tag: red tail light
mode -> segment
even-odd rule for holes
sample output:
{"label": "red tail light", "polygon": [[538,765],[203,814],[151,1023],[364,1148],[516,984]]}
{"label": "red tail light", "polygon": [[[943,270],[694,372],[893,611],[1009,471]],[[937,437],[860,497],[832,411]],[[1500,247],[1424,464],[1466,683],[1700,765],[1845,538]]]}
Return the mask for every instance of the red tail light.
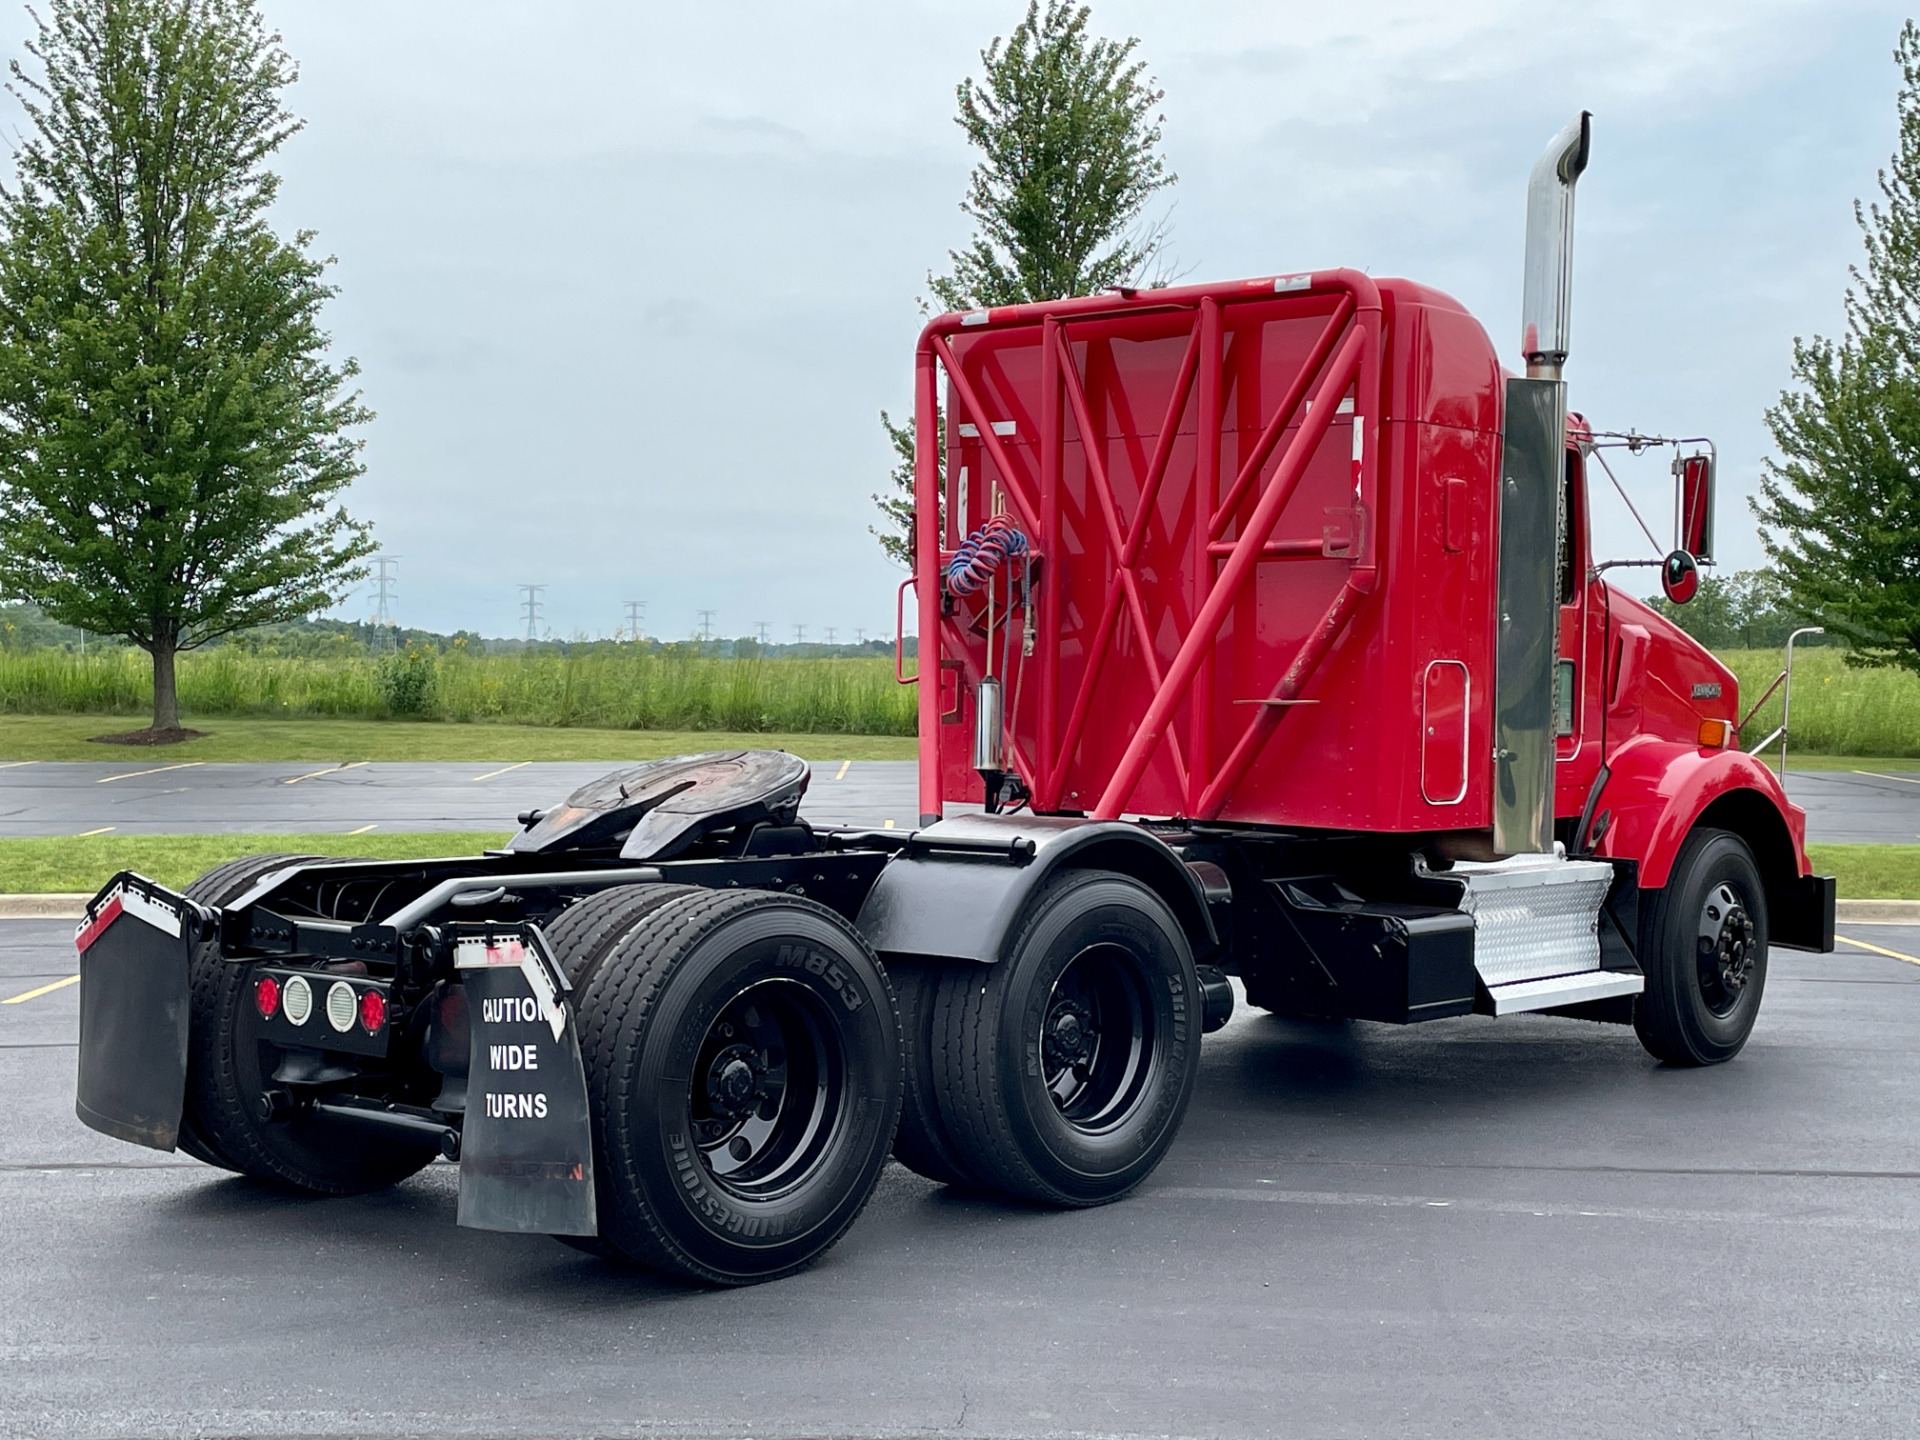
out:
{"label": "red tail light", "polygon": [[359,1015],[362,1026],[370,1033],[378,1033],[386,1023],[387,1015],[387,1006],[383,995],[379,991],[367,990],[360,996]]}
{"label": "red tail light", "polygon": [[278,1011],[281,997],[280,986],[277,980],[271,976],[262,976],[256,983],[255,998],[258,1011],[262,1018],[271,1019]]}

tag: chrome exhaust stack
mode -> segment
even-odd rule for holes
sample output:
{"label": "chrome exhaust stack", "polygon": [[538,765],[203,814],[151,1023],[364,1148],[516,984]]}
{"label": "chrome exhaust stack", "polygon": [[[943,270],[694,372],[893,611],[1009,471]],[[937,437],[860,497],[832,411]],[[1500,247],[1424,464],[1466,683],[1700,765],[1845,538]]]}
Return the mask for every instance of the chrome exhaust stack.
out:
{"label": "chrome exhaust stack", "polygon": [[1530,379],[1559,380],[1569,350],[1571,273],[1575,185],[1588,163],[1590,147],[1590,113],[1584,111],[1556,137],[1534,165],[1528,187],[1522,320],[1522,350]]}
{"label": "chrome exhaust stack", "polygon": [[1499,505],[1498,614],[1494,696],[1493,847],[1496,855],[1550,854],[1554,844],[1554,704],[1558,617],[1556,559],[1559,552],[1567,402],[1562,370],[1568,352],[1574,187],[1589,158],[1590,115],[1584,111],[1552,141],[1533,168],[1528,190],[1522,323],[1526,378],[1510,378],[1506,385]]}

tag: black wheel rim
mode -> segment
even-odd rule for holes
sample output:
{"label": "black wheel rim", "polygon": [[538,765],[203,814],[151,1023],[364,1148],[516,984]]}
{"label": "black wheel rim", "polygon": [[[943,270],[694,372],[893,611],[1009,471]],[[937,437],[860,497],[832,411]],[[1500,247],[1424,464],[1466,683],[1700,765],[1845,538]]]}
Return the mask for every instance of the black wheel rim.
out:
{"label": "black wheel rim", "polygon": [[1119,946],[1094,946],[1077,954],[1053,984],[1044,1013],[1041,1034],[1042,1079],[1059,1115],[1074,1129],[1090,1136],[1112,1131],[1127,1122],[1148,1089],[1157,1063],[1157,1020],[1147,981],[1133,955]]}
{"label": "black wheel rim", "polygon": [[689,1094],[689,1123],[704,1166],[716,1184],[742,1200],[765,1200],[778,1197],[802,1182],[831,1147],[847,1087],[847,1056],[838,1030],[830,1024],[820,999],[802,984],[776,978],[749,985],[719,1009],[706,1030],[694,1067]]}
{"label": "black wheel rim", "polygon": [[1697,970],[1701,994],[1708,1010],[1717,1017],[1729,1016],[1748,992],[1759,956],[1757,931],[1748,899],[1739,884],[1723,879],[1710,885],[1702,904],[1697,927]]}

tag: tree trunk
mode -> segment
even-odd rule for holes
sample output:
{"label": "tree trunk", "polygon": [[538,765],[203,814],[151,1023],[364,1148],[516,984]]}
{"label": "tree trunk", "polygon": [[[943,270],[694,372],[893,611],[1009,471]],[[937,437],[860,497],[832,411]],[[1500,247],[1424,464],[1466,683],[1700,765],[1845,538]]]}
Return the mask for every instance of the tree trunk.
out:
{"label": "tree trunk", "polygon": [[151,650],[153,665],[153,729],[158,730],[170,730],[179,727],[176,679],[176,648],[171,633],[163,633],[156,641]]}

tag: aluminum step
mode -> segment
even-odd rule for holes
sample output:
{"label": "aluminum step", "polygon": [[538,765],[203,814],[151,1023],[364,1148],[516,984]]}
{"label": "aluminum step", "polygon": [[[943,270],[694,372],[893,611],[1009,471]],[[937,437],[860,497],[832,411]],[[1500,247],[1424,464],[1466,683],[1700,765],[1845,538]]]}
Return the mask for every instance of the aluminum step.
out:
{"label": "aluminum step", "polygon": [[1600,971],[1601,959],[1598,928],[1600,910],[1615,878],[1612,866],[1600,861],[1569,861],[1557,844],[1553,853],[1517,856],[1498,862],[1460,863],[1442,874],[1464,885],[1459,908],[1475,918],[1475,963],[1480,980],[1491,991],[1518,983]]}
{"label": "aluminum step", "polygon": [[1496,1015],[1528,1012],[1641,993],[1644,987],[1644,975],[1611,971],[1586,971],[1488,987]]}

